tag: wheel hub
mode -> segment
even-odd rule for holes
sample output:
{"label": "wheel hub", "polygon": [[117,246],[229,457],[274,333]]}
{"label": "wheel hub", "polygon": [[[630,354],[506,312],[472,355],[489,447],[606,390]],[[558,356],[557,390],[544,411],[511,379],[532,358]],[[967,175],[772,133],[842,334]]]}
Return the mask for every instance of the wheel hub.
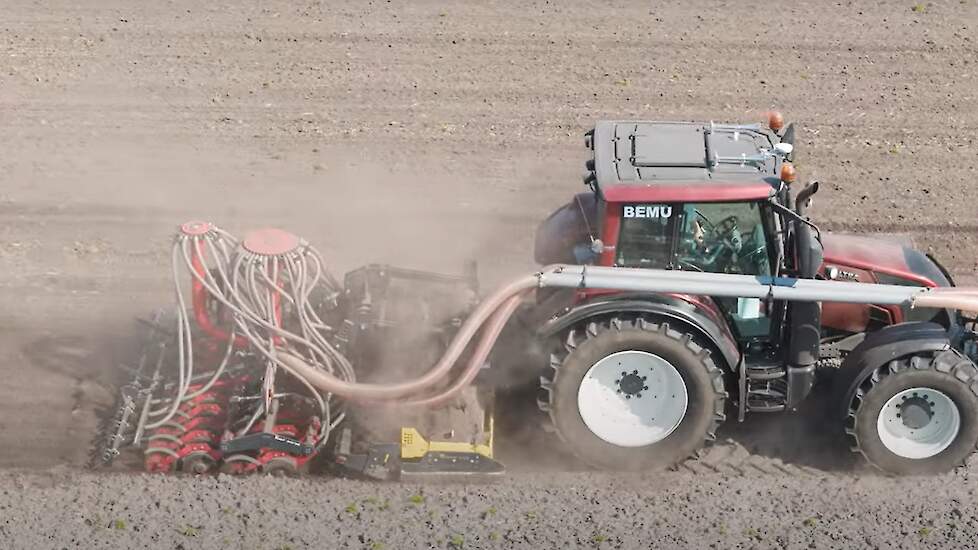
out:
{"label": "wheel hub", "polygon": [[897,403],[896,406],[901,411],[895,415],[901,419],[904,425],[913,430],[920,429],[926,426],[934,415],[932,408],[936,404],[929,402],[927,393],[920,396],[916,393],[909,397],[905,395],[901,397],[902,403]]}
{"label": "wheel hub", "polygon": [[624,395],[628,399],[633,397],[642,398],[642,390],[648,390],[648,386],[645,386],[646,376],[639,376],[638,370],[634,370],[630,373],[622,371],[620,379],[615,382],[618,384],[618,392]]}
{"label": "wheel hub", "polygon": [[681,423],[687,411],[688,395],[685,383],[678,370],[666,360],[652,353],[630,350],[611,354],[596,362],[585,375],[578,390],[578,409],[584,423],[595,436],[611,444],[623,447],[640,447],[654,444],[668,437]]}

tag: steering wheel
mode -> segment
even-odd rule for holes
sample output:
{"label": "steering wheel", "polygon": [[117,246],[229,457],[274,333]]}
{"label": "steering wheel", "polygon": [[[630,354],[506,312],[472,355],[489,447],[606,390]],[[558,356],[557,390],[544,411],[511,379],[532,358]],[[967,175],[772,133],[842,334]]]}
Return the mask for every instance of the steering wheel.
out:
{"label": "steering wheel", "polygon": [[693,213],[703,222],[701,226],[705,231],[714,235],[717,239],[723,241],[725,245],[735,233],[738,226],[739,219],[735,215],[731,215],[721,220],[718,224],[714,224],[707,216],[697,209]]}
{"label": "steering wheel", "polygon": [[729,215],[711,228],[712,231],[717,237],[722,238],[728,237],[730,233],[736,229],[738,225],[738,218],[734,215]]}
{"label": "steering wheel", "polygon": [[739,253],[742,246],[742,238],[738,229],[738,217],[731,215],[722,220],[711,229],[717,240],[734,252]]}
{"label": "steering wheel", "polygon": [[739,231],[739,220],[737,216],[731,215],[724,218],[719,222],[715,224],[699,210],[693,210],[697,218],[696,222],[697,230],[694,239],[702,261],[694,263],[681,260],[679,261],[702,272],[707,269],[699,267],[700,263],[711,266],[710,270],[718,269],[717,262],[723,257],[730,255],[730,260],[736,262],[743,245],[743,238]]}

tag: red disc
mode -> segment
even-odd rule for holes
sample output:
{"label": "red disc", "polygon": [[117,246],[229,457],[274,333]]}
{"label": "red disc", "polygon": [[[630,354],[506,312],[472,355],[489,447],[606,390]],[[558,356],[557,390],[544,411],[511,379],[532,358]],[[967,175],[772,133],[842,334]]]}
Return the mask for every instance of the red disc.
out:
{"label": "red disc", "polygon": [[208,222],[194,220],[196,221],[188,221],[180,226],[180,231],[188,236],[200,236],[205,234],[210,231],[214,227]]}
{"label": "red disc", "polygon": [[300,239],[295,235],[283,230],[275,228],[265,228],[250,232],[245,237],[242,244],[245,249],[256,254],[271,256],[283,255],[296,249],[300,243]]}

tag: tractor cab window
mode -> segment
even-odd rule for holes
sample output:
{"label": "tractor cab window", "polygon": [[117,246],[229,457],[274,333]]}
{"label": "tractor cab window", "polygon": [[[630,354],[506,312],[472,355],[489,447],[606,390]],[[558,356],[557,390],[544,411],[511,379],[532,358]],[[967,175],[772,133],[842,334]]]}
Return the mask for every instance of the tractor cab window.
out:
{"label": "tractor cab window", "polygon": [[677,247],[677,264],[682,269],[716,273],[726,273],[767,276],[771,274],[771,266],[765,229],[761,210],[757,202],[738,202],[734,203],[688,203],[682,206],[682,218]]}
{"label": "tractor cab window", "polygon": [[616,265],[626,267],[664,269],[672,267],[672,237],[678,210],[677,205],[663,204],[637,204],[622,206],[621,225],[616,250]]}

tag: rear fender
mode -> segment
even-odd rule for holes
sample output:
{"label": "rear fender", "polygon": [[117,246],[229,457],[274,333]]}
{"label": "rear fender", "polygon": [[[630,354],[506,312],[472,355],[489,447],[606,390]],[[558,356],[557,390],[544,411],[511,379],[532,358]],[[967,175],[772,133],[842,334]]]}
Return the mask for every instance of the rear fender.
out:
{"label": "rear fender", "polygon": [[876,369],[895,359],[922,352],[946,350],[950,347],[950,339],[947,329],[936,323],[928,322],[911,322],[888,326],[867,335],[865,339],[850,352],[842,363],[834,385],[840,390],[845,392],[841,395],[840,412],[844,419],[857,390],[872,374]]}
{"label": "rear fender", "polygon": [[633,298],[606,298],[577,305],[564,314],[547,322],[538,330],[538,336],[542,338],[552,337],[573,326],[592,318],[605,317],[611,314],[645,314],[661,318],[685,330],[700,336],[712,344],[721,354],[729,369],[734,369],[741,359],[739,349],[731,334],[690,303],[677,299],[657,295],[639,299]]}

